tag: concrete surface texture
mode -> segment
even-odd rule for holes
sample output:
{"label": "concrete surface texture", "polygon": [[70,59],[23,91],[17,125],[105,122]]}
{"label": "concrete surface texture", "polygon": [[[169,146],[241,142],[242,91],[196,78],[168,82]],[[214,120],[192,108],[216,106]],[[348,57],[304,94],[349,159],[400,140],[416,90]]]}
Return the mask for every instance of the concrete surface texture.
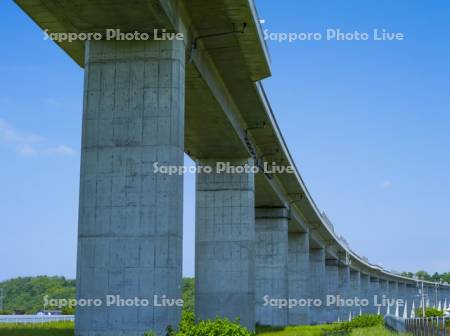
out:
{"label": "concrete surface texture", "polygon": [[[309,237],[307,233],[303,233],[289,232],[288,237],[288,297],[295,299],[305,299],[310,295],[309,288],[310,265],[309,260]],[[288,325],[294,325],[309,324],[310,307],[307,305],[298,305],[289,309],[288,310]]]}
{"label": "concrete surface texture", "polygon": [[[197,173],[196,200],[196,267],[195,272],[196,283],[195,296],[196,315],[198,319],[213,319],[218,316],[225,317],[231,320],[239,319],[243,325],[253,330],[255,325],[255,219],[254,196],[254,174],[233,174],[214,172],[212,174],[202,173]],[[245,164],[253,165],[253,160],[233,160],[234,165]],[[202,165],[215,165],[215,161],[202,161]]]}
{"label": "concrete surface texture", "polygon": [[256,276],[255,288],[256,298],[256,321],[259,325],[282,326],[288,325],[288,307],[279,308],[264,304],[265,302],[264,297],[268,296],[271,298],[288,298],[288,214],[286,209],[274,208],[257,208],[255,225],[256,229]]}
{"label": "concrete surface texture", "polygon": [[[137,297],[153,300],[154,295],[181,298],[182,256],[182,176],[175,175],[167,177],[153,173],[152,164],[159,161],[174,165],[183,164],[184,98],[184,45],[179,42],[126,42],[97,41],[89,43],[86,52],[80,203],[77,280],[78,298],[103,298],[107,295],[119,295],[127,299]],[[102,307],[77,307],[76,335],[112,335],[111,330],[118,330],[129,335],[141,335],[144,331],[152,329],[163,334],[166,325],[176,326],[180,318],[180,308]]]}
{"label": "concrete surface texture", "polygon": [[325,253],[324,249],[310,249],[310,263],[308,284],[309,288],[309,292],[310,298],[317,299],[322,301],[322,305],[318,306],[314,304],[310,309],[310,320],[309,318],[311,324],[321,324],[326,322],[327,320],[326,312],[324,304],[326,301],[326,296],[328,292],[327,285],[327,277],[325,265]]}
{"label": "concrete surface texture", "polygon": [[[329,296],[337,297],[341,294],[339,286],[339,260],[335,259],[326,259],[325,269],[326,283],[326,295]],[[340,307],[336,304],[327,304],[325,308],[326,314],[326,322],[332,322],[337,321],[339,318]]]}
{"label": "concrete surface texture", "polygon": [[[349,297],[353,300],[355,300],[355,298],[362,299],[362,293],[361,277],[361,273],[352,269],[350,269],[350,276],[349,293]],[[362,307],[359,307],[355,304],[354,306],[349,307],[349,313],[351,312],[352,316],[357,316],[360,312],[360,308],[362,309]]]}
{"label": "concrete surface texture", "polygon": [[378,308],[375,305],[376,299],[379,303],[381,295],[380,287],[380,283],[379,279],[374,277],[370,277],[369,290],[369,301],[370,299],[369,313],[370,313],[374,314],[378,312]]}
{"label": "concrete surface texture", "polygon": [[[350,269],[348,265],[339,265],[339,271],[338,269],[339,274],[338,291],[339,297],[343,300],[351,299],[350,284]],[[339,312],[338,312],[340,320],[347,320],[351,311],[351,306],[345,302],[340,308],[339,306]]]}

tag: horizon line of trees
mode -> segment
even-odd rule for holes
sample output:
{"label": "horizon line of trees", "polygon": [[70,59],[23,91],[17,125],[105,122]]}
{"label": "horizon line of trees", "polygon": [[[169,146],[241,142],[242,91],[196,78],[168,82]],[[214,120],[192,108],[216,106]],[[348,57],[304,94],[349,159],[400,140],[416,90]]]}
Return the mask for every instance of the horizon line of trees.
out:
{"label": "horizon line of trees", "polygon": [[441,274],[437,272],[433,274],[429,274],[428,272],[421,270],[423,271],[418,271],[414,273],[412,272],[402,272],[401,275],[404,276],[411,278],[417,277],[421,280],[435,282],[445,282],[450,283],[450,272],[445,272]]}

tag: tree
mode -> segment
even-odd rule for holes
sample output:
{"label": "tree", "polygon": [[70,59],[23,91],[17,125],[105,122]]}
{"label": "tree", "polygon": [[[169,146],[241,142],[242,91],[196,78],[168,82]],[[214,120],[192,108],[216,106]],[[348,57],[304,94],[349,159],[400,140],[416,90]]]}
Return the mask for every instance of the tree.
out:
{"label": "tree", "polygon": [[415,275],[421,280],[429,281],[433,281],[433,278],[425,271],[417,271]]}

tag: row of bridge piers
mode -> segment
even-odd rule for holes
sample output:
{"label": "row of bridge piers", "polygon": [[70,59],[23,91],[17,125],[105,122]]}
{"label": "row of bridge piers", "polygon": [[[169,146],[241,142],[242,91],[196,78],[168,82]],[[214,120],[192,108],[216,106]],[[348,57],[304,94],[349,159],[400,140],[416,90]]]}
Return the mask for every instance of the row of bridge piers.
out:
{"label": "row of bridge piers", "polygon": [[[77,275],[77,293],[79,299],[93,299],[117,294],[125,298],[157,298],[178,299],[182,297],[182,241],[183,177],[178,174],[169,175],[154,171],[155,163],[178,167],[183,165],[184,143],[185,45],[179,42],[117,43],[106,41],[92,41],[86,45],[82,154]],[[347,319],[350,314],[375,313],[380,309],[374,303],[385,304],[387,299],[403,299],[411,305],[414,300],[418,306],[419,295],[414,281],[388,275],[370,268],[359,269],[344,252],[337,252],[314,234],[314,225],[301,226],[292,215],[292,209],[287,207],[256,207],[255,199],[257,192],[254,172],[233,173],[212,171],[196,173],[195,309],[197,319],[212,319],[216,317],[238,318],[244,326],[254,330],[256,324],[276,326],[324,323]],[[181,317],[181,307],[176,305],[154,306],[100,306],[77,307],[76,336],[142,335],[143,331],[152,330],[159,335],[165,334],[167,326],[177,327]],[[219,161],[230,162],[234,165],[254,165],[254,158],[196,158],[198,165],[213,164]],[[449,289],[438,288],[438,297],[450,299]],[[435,300],[434,289],[429,288],[429,298]],[[369,300],[365,306],[356,305],[363,299]]]}

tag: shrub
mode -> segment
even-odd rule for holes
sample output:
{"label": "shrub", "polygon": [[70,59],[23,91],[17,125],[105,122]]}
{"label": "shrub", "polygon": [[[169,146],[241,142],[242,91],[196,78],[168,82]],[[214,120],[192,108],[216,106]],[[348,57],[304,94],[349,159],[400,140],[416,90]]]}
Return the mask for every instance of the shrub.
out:
{"label": "shrub", "polygon": [[377,326],[385,324],[384,323],[384,319],[383,317],[378,315],[373,315],[366,314],[359,316],[355,317],[352,321],[348,322],[340,323],[335,324],[334,331],[338,331],[349,332],[353,330],[354,329],[361,328],[365,328]]}
{"label": "shrub", "polygon": [[[425,313],[425,317],[443,317],[443,312],[437,309],[428,307],[430,308],[426,308]],[[416,317],[423,317],[423,310],[422,308],[418,308],[417,310],[416,308]]]}
{"label": "shrub", "polygon": [[[167,336],[239,336],[254,336],[250,331],[238,324],[238,321],[232,322],[226,319],[217,318],[214,320],[200,321],[195,324],[195,317],[193,312],[188,310],[184,310],[182,316],[179,326],[179,331],[174,331],[170,326],[167,330]],[[154,336],[154,332],[148,332],[143,336]]]}
{"label": "shrub", "polygon": [[365,315],[358,316],[353,319],[349,324],[351,324],[353,328],[363,328],[376,326],[385,324],[384,323],[384,319],[382,316],[378,315],[374,315],[364,314]]}
{"label": "shrub", "polygon": [[189,310],[185,310],[182,314],[182,318],[180,323],[179,326],[179,331],[181,332],[185,332],[189,330],[194,327],[195,327],[195,317],[194,312],[193,312]]}
{"label": "shrub", "polygon": [[206,335],[211,336],[252,336],[252,333],[245,328],[241,326],[237,322],[230,322],[229,320],[217,318],[216,320],[201,321],[196,324],[191,325],[187,324],[182,330],[181,327],[179,332],[175,333],[176,336],[202,336]]}

